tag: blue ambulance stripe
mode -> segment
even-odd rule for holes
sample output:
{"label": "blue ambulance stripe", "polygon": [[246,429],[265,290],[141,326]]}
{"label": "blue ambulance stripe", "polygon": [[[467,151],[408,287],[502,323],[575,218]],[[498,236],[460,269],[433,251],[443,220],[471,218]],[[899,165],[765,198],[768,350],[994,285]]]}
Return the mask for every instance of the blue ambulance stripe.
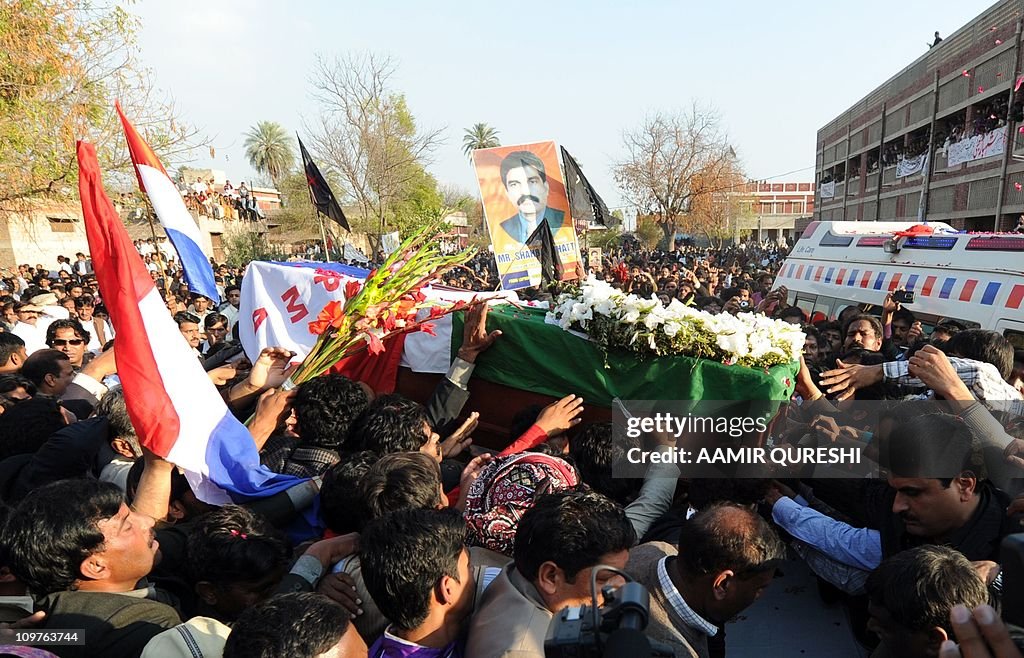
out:
{"label": "blue ambulance stripe", "polygon": [[1001,286],[1001,284],[997,282],[990,282],[986,288],[981,301],[982,305],[992,305],[997,294]]}

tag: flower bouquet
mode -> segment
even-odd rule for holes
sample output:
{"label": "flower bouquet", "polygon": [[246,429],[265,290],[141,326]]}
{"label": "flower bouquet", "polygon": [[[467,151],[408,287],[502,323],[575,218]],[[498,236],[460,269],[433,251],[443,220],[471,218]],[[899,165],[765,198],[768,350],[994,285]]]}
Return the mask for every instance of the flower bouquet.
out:
{"label": "flower bouquet", "polygon": [[[474,248],[447,257],[440,252],[440,242],[434,238],[441,223],[432,223],[407,238],[398,249],[391,254],[380,267],[370,272],[364,282],[350,281],[344,287],[345,300],[328,302],[315,320],[309,323],[310,333],[319,336],[310,352],[285,384],[283,388],[291,388],[323,374],[339,361],[365,349],[375,355],[385,350],[384,341],[391,335],[404,332],[421,331],[433,334],[434,324],[429,321],[469,305],[463,301],[446,308],[428,303],[421,289],[448,270],[465,262],[475,254]],[[432,307],[427,317],[417,321],[417,311],[428,306]]]}
{"label": "flower bouquet", "polygon": [[763,369],[799,360],[804,343],[804,335],[797,326],[751,313],[713,315],[687,306],[675,299],[665,308],[655,296],[648,299],[625,293],[591,276],[576,292],[560,295],[546,318],[565,329],[583,332],[607,354],[608,349],[619,348],[633,352],[643,357],[684,356],[714,360],[724,364]]}

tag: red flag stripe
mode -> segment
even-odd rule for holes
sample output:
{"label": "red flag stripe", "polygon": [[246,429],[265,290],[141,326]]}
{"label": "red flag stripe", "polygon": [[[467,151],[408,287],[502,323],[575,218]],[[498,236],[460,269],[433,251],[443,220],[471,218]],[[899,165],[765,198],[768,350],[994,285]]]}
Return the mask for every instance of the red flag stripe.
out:
{"label": "red flag stripe", "polygon": [[134,164],[140,188],[145,191],[145,186],[141,177],[138,172],[138,165],[146,165],[156,169],[167,175],[164,167],[147,142],[139,134],[135,128],[127,119],[118,101],[115,106],[125,132],[131,158]]}
{"label": "red flag stripe", "polygon": [[160,456],[166,456],[180,432],[180,420],[165,389],[139,307],[140,301],[149,296],[158,296],[156,288],[118,215],[103,190],[99,167],[93,145],[78,141],[79,188],[87,237],[98,284],[117,336],[114,349],[118,372],[128,405],[128,412],[141,443]]}

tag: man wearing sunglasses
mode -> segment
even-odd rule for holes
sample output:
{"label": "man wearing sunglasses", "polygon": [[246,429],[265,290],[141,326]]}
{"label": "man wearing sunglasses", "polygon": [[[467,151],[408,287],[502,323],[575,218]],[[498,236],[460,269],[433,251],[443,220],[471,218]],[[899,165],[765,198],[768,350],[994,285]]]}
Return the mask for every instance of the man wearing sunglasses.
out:
{"label": "man wearing sunglasses", "polygon": [[50,324],[47,329],[46,342],[48,346],[66,354],[76,373],[86,363],[87,345],[91,337],[88,331],[76,320],[56,320]]}

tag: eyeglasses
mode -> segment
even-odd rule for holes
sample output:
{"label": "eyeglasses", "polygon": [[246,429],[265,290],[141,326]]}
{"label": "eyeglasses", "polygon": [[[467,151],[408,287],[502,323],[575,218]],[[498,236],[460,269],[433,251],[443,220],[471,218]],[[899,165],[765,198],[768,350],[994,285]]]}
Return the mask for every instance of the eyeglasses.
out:
{"label": "eyeglasses", "polygon": [[75,339],[54,339],[50,342],[51,347],[74,346],[80,346],[85,343],[84,339],[77,338]]}

